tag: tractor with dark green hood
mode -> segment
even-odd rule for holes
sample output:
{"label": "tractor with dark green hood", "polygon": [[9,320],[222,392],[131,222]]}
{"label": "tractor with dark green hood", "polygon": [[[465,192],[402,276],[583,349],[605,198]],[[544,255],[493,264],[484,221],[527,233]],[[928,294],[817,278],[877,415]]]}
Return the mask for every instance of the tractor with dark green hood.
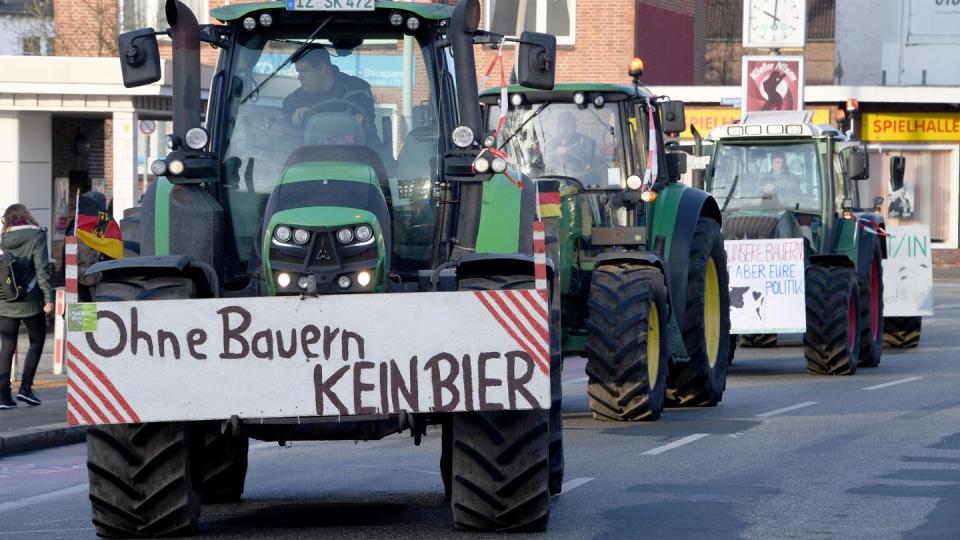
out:
{"label": "tractor with dark green hood", "polygon": [[[487,144],[494,154],[505,152],[512,166],[486,185],[485,204],[506,205],[505,199],[525,197],[510,185],[509,176],[522,174],[561,194],[553,200],[541,201],[541,211],[556,213],[563,353],[586,355],[590,408],[595,418],[622,421],[650,421],[658,419],[664,406],[713,406],[721,401],[725,387],[729,336],[729,308],[726,259],[720,230],[721,214],[717,203],[707,192],[688,188],[679,181],[685,165],[684,155],[667,146],[665,134],[684,131],[684,103],[658,96],[638,83],[643,64],[636,60],[631,65],[634,86],[593,83],[559,84],[549,91],[516,86],[483,91],[489,137]],[[497,249],[497,238],[489,238],[489,249]]]}
{"label": "tractor with dark green hood", "polygon": [[[281,300],[338,297],[369,309],[375,299],[482,293],[446,292],[533,289],[539,267],[529,240],[533,218],[513,223],[526,240],[481,250],[486,230],[504,208],[484,205],[485,187],[492,175],[475,171],[474,163],[482,150],[474,46],[499,44],[505,37],[480,30],[480,0],[463,0],[455,6],[374,0],[237,3],[210,11],[219,24],[200,24],[182,1],[166,1],[167,30],[143,29],[119,35],[124,84],[131,87],[155,82],[162,76],[156,34],[170,35],[173,51],[173,134],[167,138],[169,153],[149,166],[157,177],[124,229],[137,231],[140,253],[90,268],[102,278],[95,291],[95,302],[177,301],[185,318],[197,303],[230,298],[240,306]],[[418,445],[429,424],[443,426],[440,472],[457,528],[485,530],[543,530],[547,525],[551,494],[559,493],[563,470],[559,415],[544,407],[485,406],[482,392],[477,409],[390,410],[376,414],[266,418],[239,411],[230,418],[93,425],[87,438],[93,520],[98,534],[112,536],[182,535],[195,531],[202,502],[239,501],[244,488],[249,438],[280,442],[300,440],[373,440],[409,429]],[[519,40],[521,81],[533,87],[551,88],[554,76],[555,38],[526,31]],[[208,95],[204,124],[199,71],[201,44],[221,50]],[[386,334],[392,326],[374,308],[367,315]],[[507,385],[484,377],[481,357],[480,389]],[[558,363],[547,393],[559,396]],[[177,388],[147,388],[159,400]],[[434,369],[436,382],[448,391],[457,390]],[[355,374],[357,393],[372,387]],[[559,361],[559,351],[549,350],[548,365]],[[311,72],[323,84],[308,88]],[[394,374],[381,367],[380,379]],[[318,347],[330,350],[326,336]],[[425,313],[409,313],[414,322]]]}

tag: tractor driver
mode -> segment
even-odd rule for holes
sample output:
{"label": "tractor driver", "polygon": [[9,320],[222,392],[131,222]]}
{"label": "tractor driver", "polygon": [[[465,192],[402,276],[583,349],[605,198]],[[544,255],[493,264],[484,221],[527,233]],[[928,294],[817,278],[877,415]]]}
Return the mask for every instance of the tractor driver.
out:
{"label": "tractor driver", "polygon": [[555,172],[570,176],[578,177],[586,175],[592,171],[595,154],[596,143],[593,139],[578,132],[577,120],[575,114],[569,110],[558,114],[557,129],[560,134],[549,141],[547,157],[549,161],[547,168]]}
{"label": "tractor driver", "polygon": [[787,204],[792,206],[805,196],[801,188],[802,181],[800,177],[792,173],[788,168],[785,154],[781,151],[775,151],[771,156],[771,170],[770,174],[766,176],[762,189],[764,195],[775,196],[781,204]]}
{"label": "tractor driver", "polygon": [[[363,79],[343,73],[338,67],[332,64],[329,51],[325,48],[319,47],[308,51],[295,62],[295,66],[301,86],[285,98],[283,104],[284,117],[296,128],[303,128],[310,114],[317,111],[334,112],[348,112],[363,116],[362,122],[366,135],[376,135],[376,129],[374,123],[374,100],[370,84]],[[324,103],[328,104],[329,108],[324,107]]]}

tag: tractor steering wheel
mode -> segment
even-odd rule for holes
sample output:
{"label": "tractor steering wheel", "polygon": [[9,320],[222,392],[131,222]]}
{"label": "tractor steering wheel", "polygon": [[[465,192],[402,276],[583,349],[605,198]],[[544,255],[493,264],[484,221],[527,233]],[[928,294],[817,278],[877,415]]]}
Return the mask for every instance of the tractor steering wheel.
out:
{"label": "tractor steering wheel", "polygon": [[365,119],[369,112],[364,110],[361,106],[352,101],[345,99],[329,99],[316,104],[311,107],[303,114],[302,125],[306,125],[307,121],[315,114],[322,112],[343,112],[364,114]]}

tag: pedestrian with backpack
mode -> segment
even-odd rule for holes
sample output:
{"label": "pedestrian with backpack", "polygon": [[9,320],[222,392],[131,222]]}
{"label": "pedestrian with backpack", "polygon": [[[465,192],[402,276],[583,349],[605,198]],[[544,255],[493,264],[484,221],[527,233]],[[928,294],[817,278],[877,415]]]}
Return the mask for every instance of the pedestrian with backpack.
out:
{"label": "pedestrian with backpack", "polygon": [[12,358],[17,345],[18,333],[21,322],[26,326],[29,339],[29,344],[17,399],[30,405],[40,405],[41,401],[32,390],[33,379],[37,369],[46,336],[46,314],[53,311],[52,292],[49,282],[49,272],[46,234],[23,204],[15,204],[8,207],[1,218],[0,239],[0,282],[0,360],[0,409],[9,409],[17,406],[11,395],[10,381]]}

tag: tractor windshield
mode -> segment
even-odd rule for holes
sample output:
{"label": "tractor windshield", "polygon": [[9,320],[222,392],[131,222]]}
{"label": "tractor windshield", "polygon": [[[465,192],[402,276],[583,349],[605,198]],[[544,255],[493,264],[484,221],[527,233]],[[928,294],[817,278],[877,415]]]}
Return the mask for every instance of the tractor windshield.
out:
{"label": "tractor windshield", "polygon": [[[551,103],[526,109],[514,109],[508,115],[502,132],[509,141],[504,149],[525,174],[533,178],[553,176],[564,176],[576,178],[585,184],[614,184],[621,187],[625,182],[625,163],[619,142],[621,138],[620,126],[614,105],[598,109],[592,106],[582,108],[572,103]],[[489,115],[487,125],[496,127],[501,110],[496,106],[488,107]]]}
{"label": "tractor windshield", "polygon": [[422,44],[397,32],[371,34],[369,39],[343,34],[342,25],[338,34],[319,32],[311,40],[303,28],[282,28],[242,37],[234,50],[233,67],[228,76],[221,151],[224,159],[223,188],[235,242],[235,255],[241,264],[247,261],[258,235],[267,200],[290,163],[291,155],[303,148],[333,146],[345,150],[343,162],[355,161],[360,156],[387,177],[380,180],[390,204],[394,230],[394,254],[414,267],[430,257],[435,219],[434,188],[439,158],[439,110],[430,72],[436,68],[431,44]]}
{"label": "tractor windshield", "polygon": [[721,144],[715,154],[710,191],[725,209],[760,208],[774,208],[820,212],[822,183],[815,142],[796,144]]}

